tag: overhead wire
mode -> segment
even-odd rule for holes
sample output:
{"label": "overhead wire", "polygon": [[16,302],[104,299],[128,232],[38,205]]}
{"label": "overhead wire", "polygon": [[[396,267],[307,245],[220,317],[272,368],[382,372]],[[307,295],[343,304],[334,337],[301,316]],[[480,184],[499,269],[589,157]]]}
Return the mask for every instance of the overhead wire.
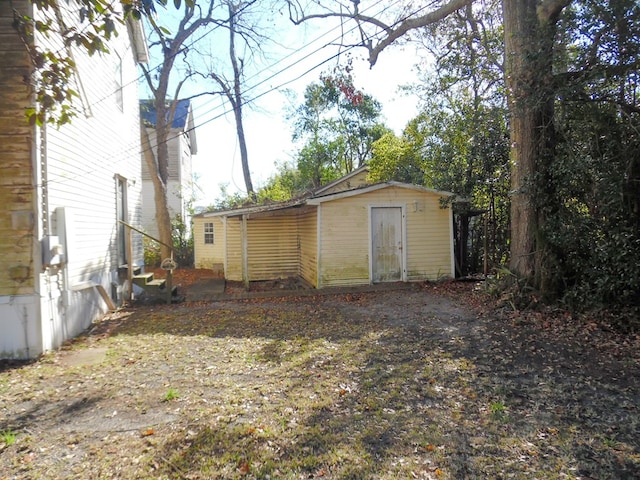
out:
{"label": "overhead wire", "polygon": [[[291,54],[284,57],[272,64],[255,73],[247,79],[247,83],[255,78],[261,78],[258,82],[244,89],[242,96],[264,84],[281,74],[292,68],[331,45],[342,37],[343,33],[320,46],[265,78],[262,78],[262,74],[269,71],[273,68],[284,62],[330,34],[341,27],[339,25],[329,30],[324,32],[302,47],[296,50]],[[258,99],[266,95],[300,79],[312,71],[345,53],[345,52],[354,49],[355,45],[349,47],[344,51],[320,62],[296,77],[285,81],[267,90],[244,101],[242,105],[247,105],[253,103]],[[223,112],[196,125],[192,128],[197,128],[220,118],[233,111],[225,109]],[[205,111],[204,115],[211,113],[222,108],[226,108],[223,100],[220,103]],[[380,15],[400,2],[398,0],[386,6],[373,15]],[[200,106],[193,110],[194,115],[197,110],[202,110],[204,106],[215,101],[214,99],[205,102]],[[358,28],[355,26],[349,29],[346,33],[351,33]],[[414,15],[426,7],[424,7],[407,16]],[[365,12],[376,7],[373,5],[364,10]],[[176,137],[174,136],[167,139],[168,140]],[[405,17],[398,21],[403,21]]]}
{"label": "overhead wire", "polygon": [[[264,96],[302,78],[323,65],[337,58],[359,45],[351,45],[345,49],[313,65],[295,77],[286,80],[244,101],[243,106],[253,103]],[[252,91],[270,80],[291,69],[340,39],[344,33],[307,54],[245,89],[244,93]],[[219,104],[203,113],[209,114],[223,107],[222,112],[204,120],[193,127],[188,128],[176,135],[167,138],[168,141],[190,131],[223,117],[232,111],[225,108],[224,103]],[[252,75],[250,79],[257,77],[262,73],[282,63],[294,55],[303,51],[309,46],[341,27],[337,26],[323,33],[307,44],[262,70]],[[130,153],[142,154],[145,150],[136,142],[117,152],[115,156],[124,156]],[[427,7],[422,7],[397,21],[400,22],[409,17],[418,13]],[[400,1],[396,1],[382,9],[374,15],[379,15]],[[76,177],[87,175],[96,170],[93,169],[79,173]],[[66,176],[64,179],[49,181],[60,183],[74,179]],[[212,29],[199,36],[200,40],[211,33]],[[347,34],[352,33],[358,26],[348,29]],[[154,151],[158,144],[150,146]],[[144,75],[140,75],[135,82],[139,81]],[[153,68],[159,68],[161,64]],[[208,100],[205,104],[212,102]],[[195,41],[189,44],[194,45]]]}
{"label": "overhead wire", "polygon": [[[360,45],[352,45],[309,68],[297,76],[272,87],[267,90],[252,97],[243,102],[243,106],[253,103],[260,98],[302,78],[319,67],[355,48]],[[308,58],[341,39],[345,32],[344,32],[301,58],[296,60],[265,78],[245,89],[242,95],[255,89],[272,79],[292,68]],[[297,53],[301,52],[309,46],[341,27],[342,26],[338,25],[318,36],[308,44],[279,60],[273,64],[252,75],[249,80],[256,77],[260,77],[262,73],[283,62]],[[233,111],[225,109],[224,111],[195,125],[194,129],[202,126],[220,118]],[[417,10],[399,19],[394,25],[419,12],[427,8],[423,6]],[[386,6],[381,10],[373,15],[380,15],[397,4],[399,0],[396,1]],[[212,113],[220,108],[225,108],[223,102],[204,112],[204,114]],[[345,33],[350,34],[359,27],[353,26]],[[375,6],[369,6],[365,11],[372,9]],[[212,100],[204,103],[206,104],[212,102]],[[184,131],[188,133],[191,129]],[[197,108],[202,110],[202,106]]]}

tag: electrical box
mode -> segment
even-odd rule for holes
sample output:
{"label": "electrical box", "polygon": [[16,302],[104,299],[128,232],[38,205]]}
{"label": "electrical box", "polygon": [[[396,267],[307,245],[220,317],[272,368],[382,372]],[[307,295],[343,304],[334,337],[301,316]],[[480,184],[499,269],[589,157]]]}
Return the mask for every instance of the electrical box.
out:
{"label": "electrical box", "polygon": [[58,236],[49,235],[44,237],[42,240],[42,249],[43,265],[44,267],[55,266],[59,266],[65,263],[65,256],[63,247]]}

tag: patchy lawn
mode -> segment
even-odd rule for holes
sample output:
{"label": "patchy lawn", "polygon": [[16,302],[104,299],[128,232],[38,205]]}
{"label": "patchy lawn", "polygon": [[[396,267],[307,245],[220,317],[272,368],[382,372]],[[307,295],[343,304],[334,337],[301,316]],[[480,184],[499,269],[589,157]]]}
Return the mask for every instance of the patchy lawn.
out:
{"label": "patchy lawn", "polygon": [[85,336],[29,365],[8,365],[0,371],[0,479],[119,478],[231,479],[235,478],[286,479],[462,479],[470,478],[640,479],[640,338],[618,335],[595,322],[586,323],[563,317],[496,315],[471,308],[481,300],[470,293],[471,283],[453,288],[433,287],[391,291],[136,307],[107,317]]}

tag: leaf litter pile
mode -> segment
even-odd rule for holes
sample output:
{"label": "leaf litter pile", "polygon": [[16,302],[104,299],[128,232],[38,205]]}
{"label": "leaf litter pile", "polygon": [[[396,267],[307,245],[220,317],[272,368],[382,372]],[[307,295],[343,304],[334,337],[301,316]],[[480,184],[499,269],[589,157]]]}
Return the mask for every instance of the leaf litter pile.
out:
{"label": "leaf litter pile", "polygon": [[412,479],[533,478],[556,479],[640,479],[640,338],[616,333],[597,322],[578,321],[561,315],[501,314],[483,307],[483,295],[472,293],[472,284],[448,284],[409,289],[151,306],[124,309],[98,322],[87,334],[31,364],[5,365],[0,371],[0,479],[118,478],[123,479]]}

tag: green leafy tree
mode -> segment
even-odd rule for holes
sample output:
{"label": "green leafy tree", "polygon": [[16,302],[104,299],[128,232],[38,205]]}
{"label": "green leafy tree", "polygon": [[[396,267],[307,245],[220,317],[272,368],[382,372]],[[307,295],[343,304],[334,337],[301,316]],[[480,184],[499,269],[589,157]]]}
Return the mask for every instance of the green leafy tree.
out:
{"label": "green leafy tree", "polygon": [[[468,7],[448,17],[438,24],[424,31],[421,42],[436,60],[430,69],[421,72],[422,82],[409,89],[423,99],[422,112],[407,125],[400,139],[392,138],[390,142],[374,144],[374,157],[370,163],[372,179],[378,180],[392,179],[422,184],[432,188],[454,192],[459,196],[455,205],[456,231],[456,256],[458,272],[463,275],[483,268],[482,255],[488,249],[493,263],[504,260],[504,254],[508,244],[507,234],[508,208],[508,140],[501,68],[501,32],[495,11],[479,12]],[[481,212],[488,218],[486,222],[479,221]]]}
{"label": "green leafy tree", "polygon": [[219,184],[220,196],[215,201],[213,205],[209,206],[206,210],[225,210],[238,208],[249,204],[253,202],[245,195],[239,192],[229,193],[229,184]]}
{"label": "green leafy tree", "polygon": [[[618,111],[616,119],[627,126],[633,123],[637,110],[637,74],[640,57],[637,53],[639,27],[637,2],[629,0],[502,0],[502,27],[504,34],[504,77],[510,137],[511,182],[510,195],[510,268],[518,277],[527,281],[545,296],[553,297],[562,292],[563,275],[548,232],[549,221],[562,205],[558,203],[557,188],[553,172],[558,156],[565,151],[558,142],[561,138],[559,129],[563,108],[570,102],[610,104]],[[290,17],[295,24],[316,19],[334,18],[356,22],[360,43],[368,50],[370,63],[374,66],[379,55],[389,46],[468,8],[483,10],[491,5],[480,0],[453,0],[433,2],[430,9],[419,8],[379,9],[380,14],[373,15],[356,1],[337,10],[321,0],[304,6],[297,2],[290,1]],[[583,93],[572,97],[565,96],[568,92]],[[345,39],[345,43],[353,44],[355,39]],[[637,170],[633,163],[632,174]]]}
{"label": "green leafy tree", "polygon": [[420,185],[425,184],[425,161],[423,153],[424,138],[419,126],[422,117],[417,117],[409,122],[401,137],[397,137],[394,133],[388,132],[373,144],[372,158],[369,162],[369,179],[374,182],[382,182],[392,180]]}
{"label": "green leafy tree", "polygon": [[275,201],[286,201],[296,197],[307,191],[311,185],[304,177],[301,171],[294,166],[287,164],[281,164],[277,166],[276,172],[258,192],[258,202],[265,203]]}
{"label": "green leafy tree", "polygon": [[309,180],[312,187],[316,187],[350,172],[366,163],[372,153],[373,143],[389,130],[378,122],[381,114],[381,106],[377,100],[354,87],[349,65],[343,70],[338,70],[332,74],[322,75],[319,82],[311,84],[305,89],[304,102],[293,114],[295,121],[293,139],[304,143],[298,154],[297,166],[304,178]]}
{"label": "green leafy tree", "polygon": [[[58,0],[34,0],[30,2],[15,2],[13,6],[14,10],[14,26],[21,36],[32,61],[33,69],[30,80],[36,102],[36,107],[27,111],[28,120],[33,124],[50,123],[59,126],[69,123],[78,113],[72,102],[80,95],[73,89],[75,65],[72,48],[82,48],[90,55],[109,53],[109,39],[118,35],[128,18],[139,19],[146,17],[153,23],[156,10],[155,4],[166,6],[167,0],[77,0],[74,5],[63,8]],[[35,33],[53,40],[61,48],[44,48],[33,42]],[[29,4],[33,4],[41,14],[36,18],[32,17]],[[174,0],[175,8],[180,9],[182,0]],[[193,7],[195,0],[185,0],[186,6]]]}
{"label": "green leafy tree", "polygon": [[[619,0],[610,2],[586,2],[579,7],[568,9],[558,27],[564,42],[572,46],[557,56],[555,68],[562,73],[558,94],[563,100],[556,105],[555,125],[556,139],[555,156],[547,172],[539,177],[539,188],[545,193],[538,206],[546,219],[544,230],[550,262],[557,289],[564,292],[564,298],[570,306],[595,307],[618,305],[640,306],[640,273],[636,267],[640,262],[640,93],[638,81],[638,68],[640,56],[640,6],[635,2]],[[574,65],[588,65],[579,71]]]}

